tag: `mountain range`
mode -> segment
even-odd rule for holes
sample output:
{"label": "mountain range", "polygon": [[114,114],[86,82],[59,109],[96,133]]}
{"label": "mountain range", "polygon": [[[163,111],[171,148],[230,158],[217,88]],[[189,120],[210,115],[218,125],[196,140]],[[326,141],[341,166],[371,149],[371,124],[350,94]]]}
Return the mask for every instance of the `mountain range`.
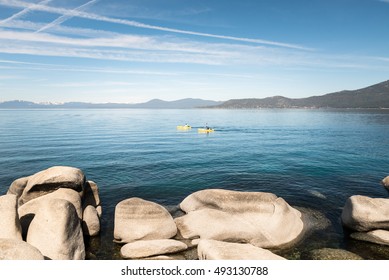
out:
{"label": "mountain range", "polygon": [[17,100],[13,101],[0,102],[0,109],[53,109],[57,108],[62,109],[72,109],[70,108],[87,109],[99,108],[110,109],[143,108],[152,109],[183,109],[200,108],[243,109],[270,108],[353,108],[370,109],[389,108],[389,80],[357,90],[346,90],[327,94],[319,96],[313,96],[305,98],[294,99],[281,96],[276,96],[259,99],[258,98],[236,99],[232,99],[224,102],[208,100],[188,98],[174,101],[166,101],[158,99],[154,99],[144,103],[133,104],[113,103],[95,103],[71,102],[58,104],[50,103],[37,103]]}
{"label": "mountain range", "polygon": [[166,101],[158,99],[154,99],[144,103],[131,104],[119,103],[94,103],[76,102],[58,103],[60,104],[52,103],[37,103],[26,101],[19,100],[9,101],[4,102],[0,103],[0,108],[7,109],[72,109],[70,108],[79,109],[119,109],[134,108],[157,109],[188,109],[202,107],[207,107],[220,105],[223,102],[208,100],[187,98],[174,101]]}
{"label": "mountain range", "polygon": [[367,108],[389,108],[389,80],[371,86],[356,90],[346,90],[327,94],[320,96],[315,96],[304,98],[294,99],[281,96],[277,96],[260,99],[251,98],[249,99],[231,99],[219,105],[213,106],[213,108],[234,109],[274,108]]}

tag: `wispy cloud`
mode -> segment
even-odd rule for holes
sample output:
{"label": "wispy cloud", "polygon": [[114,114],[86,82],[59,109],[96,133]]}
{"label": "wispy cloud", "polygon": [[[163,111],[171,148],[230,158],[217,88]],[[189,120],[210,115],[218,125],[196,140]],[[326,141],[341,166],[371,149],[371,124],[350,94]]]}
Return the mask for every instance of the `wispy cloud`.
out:
{"label": "wispy cloud", "polygon": [[[370,57],[373,59],[384,62],[389,62],[389,57]],[[388,1],[389,3],[389,0]]]}
{"label": "wispy cloud", "polygon": [[49,84],[45,84],[44,86],[51,87],[57,87],[63,88],[65,87],[70,88],[89,87],[87,88],[96,87],[124,87],[133,86],[137,84],[137,83],[124,82],[112,81],[103,81],[95,80],[97,81],[87,82],[73,82]]}
{"label": "wispy cloud", "polygon": [[[17,13],[16,13],[9,17],[5,19],[0,21],[0,26],[3,25],[8,22],[17,18],[23,17],[22,16],[27,14],[32,10],[34,10],[34,6],[36,6],[37,4],[30,4],[30,5],[26,7],[21,11]],[[39,5],[45,5],[52,1],[53,0],[44,0],[40,2],[38,4]]]}
{"label": "wispy cloud", "polygon": [[26,54],[40,56],[65,57],[85,58],[90,59],[107,60],[125,62],[142,62],[165,63],[184,63],[210,65],[219,65],[223,62],[215,60],[215,58],[208,55],[198,54],[188,55],[184,53],[177,53],[173,55],[168,53],[154,53],[152,52],[146,53],[142,51],[129,51],[111,50],[93,49],[71,48],[61,48],[63,47],[50,48],[46,46],[38,45],[32,46],[34,45],[25,46],[21,47],[10,44],[4,44],[0,46],[0,52],[12,54]]}
{"label": "wispy cloud", "polygon": [[[116,32],[96,29],[76,27],[72,27],[59,25],[54,25],[50,29],[55,32],[51,32],[57,34],[62,34],[73,35],[79,37],[93,38],[96,37],[112,37],[117,36],[122,34]],[[42,28],[47,24],[44,23],[27,21],[25,20],[12,20],[4,23],[0,26],[15,30],[16,29],[21,29],[27,31],[34,31],[38,30]]]}
{"label": "wispy cloud", "polygon": [[[214,43],[195,41],[169,36],[124,35],[116,32],[72,27],[60,26],[61,21],[80,14],[84,14],[83,9],[97,2],[97,0],[92,0],[72,10],[51,7],[39,4],[29,5],[26,9],[34,9],[38,6],[40,10],[51,11],[53,8],[56,14],[63,12],[63,16],[48,24],[11,19],[4,23],[5,29],[0,29],[0,52],[12,54],[23,54],[40,56],[61,57],[82,58],[102,60],[163,63],[176,63],[214,65],[254,65],[258,67],[268,66],[283,67],[304,67],[309,68],[314,67],[335,68],[368,68],[374,64],[372,59],[342,55],[337,55],[324,54],[317,51],[313,52],[292,48],[280,48],[272,46],[261,46],[236,42],[220,43]],[[63,36],[40,32],[26,32],[25,30],[45,30],[50,27],[58,33],[63,33],[70,36]],[[16,0],[14,1],[0,0],[0,4],[4,3],[21,5],[26,2]],[[93,14],[87,15],[92,16],[101,17]],[[24,30],[24,31],[15,30],[15,28]],[[384,62],[386,60],[381,58],[380,61]]]}
{"label": "wispy cloud", "polygon": [[[53,27],[61,24],[67,20],[73,17],[72,15],[62,15],[60,17],[36,31],[38,33],[51,28]],[[81,11],[94,4],[100,0],[92,0],[72,10],[73,13],[77,11]]]}
{"label": "wispy cloud", "polygon": [[368,68],[373,64],[371,59],[360,57],[341,55],[333,55],[314,52],[306,52],[299,50],[237,44],[230,44],[210,43],[182,40],[176,38],[124,35],[120,34],[112,37],[92,38],[78,38],[52,35],[44,33],[21,32],[0,30],[0,52],[14,54],[24,54],[42,56],[83,58],[103,60],[164,63],[184,63],[210,65],[252,65],[258,67],[268,66],[283,67],[325,67],[348,68]]}
{"label": "wispy cloud", "polygon": [[[97,47],[120,48],[166,51],[201,53],[220,55],[225,55],[239,50],[244,45],[232,44],[224,44],[208,43],[185,40],[180,39],[169,36],[154,36],[126,35],[110,31],[97,30],[85,28],[79,28],[63,26],[53,26],[57,34],[62,33],[69,36],[62,36],[43,33],[41,34],[35,34],[31,32],[11,31],[3,30],[0,34],[0,39],[16,41],[23,41],[38,42],[56,44],[70,45],[82,47]],[[26,21],[15,20],[5,24],[5,27],[9,27],[13,29],[34,30],[42,28],[43,24]],[[250,49],[264,48],[260,46],[246,46]],[[233,50],[237,47],[239,49]]]}
{"label": "wispy cloud", "polygon": [[[153,71],[138,69],[103,68],[99,68],[93,67],[94,68],[78,67],[69,67],[68,65],[40,63],[23,61],[7,60],[0,60],[0,69],[19,69],[39,71],[47,71],[70,72],[83,72],[88,73],[111,74],[131,75],[156,76],[168,76],[172,77],[181,76],[188,76],[192,77],[197,76],[208,76],[244,79],[257,79],[257,76],[250,74],[215,73],[209,72],[194,72],[192,71],[188,72],[182,71],[178,72],[164,71]],[[103,85],[131,85],[134,83],[122,82],[108,82],[104,81]],[[77,86],[86,86],[91,83],[67,83],[65,84],[60,84],[68,87]],[[180,79],[175,82],[180,83]],[[15,77],[13,76],[3,76],[6,77]]]}
{"label": "wispy cloud", "polygon": [[33,5],[27,2],[15,0],[14,1],[6,0],[0,0],[0,4],[12,7],[29,8],[35,10],[51,13],[60,14],[64,16],[85,18],[86,19],[112,23],[134,27],[162,31],[172,33],[214,38],[251,43],[295,49],[306,50],[313,50],[311,49],[300,45],[281,42],[258,39],[230,36],[199,32],[172,28],[160,26],[145,24],[140,22],[97,15],[97,14],[83,12],[78,10],[69,10],[69,9],[53,7],[39,4]]}
{"label": "wispy cloud", "polygon": [[[88,58],[121,60],[130,61],[165,62],[179,62],[211,65],[230,64],[277,63],[287,63],[296,56],[290,56],[291,52],[295,54],[302,51],[279,48],[271,48],[233,43],[210,43],[181,39],[169,36],[152,36],[124,35],[119,33],[88,29],[60,26],[54,26],[56,33],[63,33],[70,36],[61,36],[44,33],[39,33],[3,30],[0,34],[0,38],[3,42],[0,46],[0,51],[15,53],[20,53],[24,50],[29,54],[54,56],[57,51],[58,56],[85,57],[86,53]],[[38,23],[19,21],[10,21],[8,25],[22,29],[35,30],[36,27],[43,27]],[[93,37],[79,38],[84,35]],[[287,58],[283,53],[289,54]],[[103,56],[97,55],[104,52]]]}
{"label": "wispy cloud", "polygon": [[0,80],[8,80],[20,78],[18,76],[6,75],[0,75]]}
{"label": "wispy cloud", "polygon": [[[305,59],[309,56],[315,55],[316,52],[306,52],[301,50],[282,48],[276,48],[243,44],[235,42],[221,43],[211,43],[182,39],[170,36],[154,36],[124,35],[116,32],[61,26],[52,26],[56,33],[63,33],[69,36],[62,36],[45,33],[39,33],[3,30],[0,34],[0,38],[3,42],[0,46],[0,51],[10,53],[23,53],[33,55],[62,56],[111,60],[168,63],[189,63],[209,65],[235,64],[282,65],[297,65],[304,64],[313,59]],[[34,30],[43,27],[41,23],[28,22],[17,20],[6,23],[11,28]]]}
{"label": "wispy cloud", "polygon": [[[38,71],[47,71],[70,72],[84,72],[89,73],[112,74],[137,75],[142,75],[149,76],[147,75],[160,76],[174,76],[181,75],[181,73],[165,71],[150,71],[139,69],[131,69],[109,68],[101,68],[93,67],[95,68],[77,67],[69,67],[68,65],[54,64],[37,63],[22,61],[4,60],[0,60],[0,64],[6,64],[3,66],[0,65],[0,69],[18,69]],[[7,66],[8,65],[13,65],[11,66]]]}
{"label": "wispy cloud", "polygon": [[[44,33],[19,32],[11,31],[1,31],[0,36],[2,43],[0,46],[0,52],[20,54],[79,57],[112,60],[155,62],[169,62],[205,64],[212,65],[226,63],[229,58],[231,59],[237,56],[240,49],[235,49],[237,46],[211,44],[185,41],[183,42],[174,40],[170,42],[165,38],[141,36],[136,36],[122,35],[111,38],[100,38],[88,39],[72,38],[52,35]],[[20,41],[26,42],[20,45]],[[255,47],[247,47],[251,50]]]}
{"label": "wispy cloud", "polygon": [[[161,46],[157,46],[153,47],[156,42],[152,37],[131,35],[121,35],[113,37],[102,38],[84,39],[68,37],[58,36],[45,33],[39,34],[28,32],[2,31],[0,34],[0,39],[6,40],[34,42],[56,44],[66,45],[70,45],[82,47],[100,47],[123,48],[129,48],[136,49],[134,48],[145,49],[161,49]],[[185,50],[182,48],[183,52]],[[191,50],[194,52],[196,50]]]}
{"label": "wispy cloud", "polygon": [[[207,6],[189,7],[189,4],[185,7],[174,9],[167,5],[164,7],[158,6],[157,8],[150,5],[143,6],[138,4],[134,1],[127,1],[125,5],[121,5],[114,1],[106,1],[95,8],[95,13],[101,13],[105,15],[120,18],[128,18],[128,17],[145,20],[156,20],[168,22],[172,22],[194,26],[206,26],[210,29],[210,23],[212,27],[231,27],[224,24],[215,24],[215,22],[204,22],[203,16],[215,10]],[[203,15],[201,20],[197,19],[199,15]],[[194,3],[198,6],[202,4]]]}

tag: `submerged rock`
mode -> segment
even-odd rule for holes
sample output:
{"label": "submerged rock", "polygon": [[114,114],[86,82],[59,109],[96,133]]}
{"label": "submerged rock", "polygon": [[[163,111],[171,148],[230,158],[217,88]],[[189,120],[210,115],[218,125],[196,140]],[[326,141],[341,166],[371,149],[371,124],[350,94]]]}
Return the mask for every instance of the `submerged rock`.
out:
{"label": "submerged rock", "polygon": [[365,196],[355,195],[350,197],[347,201],[343,209],[341,217],[343,225],[353,230],[358,231],[365,232],[377,229],[389,229],[389,199],[379,198],[372,198]]}
{"label": "submerged rock", "polygon": [[284,258],[275,254],[268,250],[257,247],[250,244],[242,244],[225,242],[221,241],[201,239],[199,243],[198,248],[198,256],[200,260],[285,260]]}
{"label": "submerged rock", "polygon": [[217,189],[210,189],[197,192],[190,195],[180,204],[181,209],[188,214],[175,219],[179,231],[183,238],[188,239],[200,238],[241,243],[249,243],[258,247],[271,248],[284,246],[297,240],[302,233],[304,227],[300,212],[293,208],[282,199],[270,193],[256,192],[242,192]]}
{"label": "submerged rock", "polygon": [[360,256],[354,253],[341,249],[325,248],[321,248],[323,249],[318,249],[312,250],[305,254],[304,259],[315,260],[360,260],[364,259]]}
{"label": "submerged rock", "polygon": [[22,240],[22,232],[18,214],[17,209],[17,196],[13,194],[9,194],[0,196],[0,238],[15,239]]}
{"label": "submerged rock", "polygon": [[85,175],[80,169],[72,167],[62,166],[55,166],[39,172],[29,177],[26,185],[19,199],[19,205],[22,205],[33,199],[47,194],[55,191],[60,188],[65,188],[72,189],[79,193],[82,198],[84,189],[85,181]]}
{"label": "submerged rock", "polygon": [[38,249],[28,243],[21,240],[0,238],[0,260],[44,260],[44,257]]}
{"label": "submerged rock", "polygon": [[168,239],[176,235],[177,229],[173,219],[169,212],[163,207],[155,203],[138,198],[129,198],[118,203],[115,208],[114,231],[114,237],[116,242],[121,243],[128,243],[140,240],[164,239]]}
{"label": "submerged rock", "polygon": [[310,208],[300,207],[296,207],[296,209],[300,211],[302,215],[302,219],[304,224],[304,234],[308,235],[313,233],[314,232],[319,231],[323,231],[331,227],[332,225],[331,221],[328,219],[324,213],[318,210]]}
{"label": "submerged rock", "polygon": [[144,258],[152,256],[168,254],[180,252],[187,249],[187,245],[184,243],[176,240],[170,239],[164,239],[162,240],[147,240],[137,241],[124,245],[121,249],[121,254],[123,258],[135,259]]}
{"label": "submerged rock", "polygon": [[327,199],[327,196],[320,192],[316,190],[308,190],[306,191],[315,197],[323,199]]}
{"label": "submerged rock", "polygon": [[355,232],[350,235],[352,238],[363,241],[384,245],[389,245],[389,231],[387,230],[372,230],[374,231],[364,232]]}

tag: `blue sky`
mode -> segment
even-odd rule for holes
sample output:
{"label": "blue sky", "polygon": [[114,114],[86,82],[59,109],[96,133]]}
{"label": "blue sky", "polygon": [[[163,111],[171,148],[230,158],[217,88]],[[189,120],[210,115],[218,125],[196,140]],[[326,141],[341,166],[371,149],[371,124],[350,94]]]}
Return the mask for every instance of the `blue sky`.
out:
{"label": "blue sky", "polygon": [[72,101],[138,103],[154,99],[175,100],[188,97],[218,100],[226,100],[234,98],[260,98],[277,95],[297,98],[328,93],[345,89],[356,89],[389,79],[389,0],[238,0],[90,0],[0,0],[0,101],[20,99],[37,102],[65,102]]}

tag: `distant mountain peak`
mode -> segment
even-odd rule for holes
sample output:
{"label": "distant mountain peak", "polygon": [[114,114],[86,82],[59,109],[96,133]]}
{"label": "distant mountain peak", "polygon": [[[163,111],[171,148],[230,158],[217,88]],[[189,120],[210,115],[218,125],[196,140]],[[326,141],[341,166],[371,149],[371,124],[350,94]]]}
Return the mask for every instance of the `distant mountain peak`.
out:
{"label": "distant mountain peak", "polygon": [[288,98],[281,96],[276,96],[259,99],[252,98],[250,99],[231,99],[214,108],[229,108],[233,109],[258,108],[389,108],[389,80],[363,88],[355,90],[344,90],[319,96],[313,96],[305,98],[296,99]]}
{"label": "distant mountain peak", "polygon": [[36,103],[20,100],[0,102],[0,108],[10,109],[37,108],[41,109],[50,108],[114,108],[136,108],[159,109],[181,109],[204,108],[250,109],[261,108],[389,108],[389,80],[356,90],[344,90],[323,95],[297,99],[289,98],[279,95],[260,99],[258,98],[233,99],[223,102],[191,98],[186,98],[173,101],[166,101],[159,99],[153,99],[144,103],[132,104],[110,103],[93,103],[79,102],[57,103],[50,102]]}
{"label": "distant mountain peak", "polygon": [[9,109],[16,108],[14,109],[33,108],[41,109],[66,108],[76,108],[80,109],[85,108],[113,108],[111,109],[120,108],[137,108],[160,109],[188,109],[202,107],[213,106],[221,104],[223,102],[219,102],[210,100],[187,98],[174,101],[166,101],[159,99],[153,99],[147,102],[143,103],[134,104],[112,103],[98,103],[76,102],[59,103],[49,102],[44,102],[36,103],[28,101],[19,100],[0,102],[0,108]]}

